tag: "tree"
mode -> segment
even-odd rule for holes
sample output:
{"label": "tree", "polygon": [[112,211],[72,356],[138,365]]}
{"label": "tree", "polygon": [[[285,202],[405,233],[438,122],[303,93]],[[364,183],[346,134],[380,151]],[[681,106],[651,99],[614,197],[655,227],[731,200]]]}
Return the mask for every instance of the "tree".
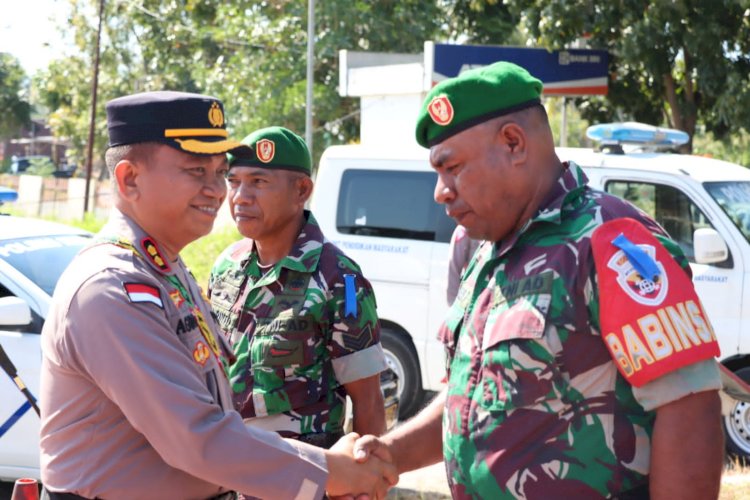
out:
{"label": "tree", "polygon": [[[107,143],[103,108],[106,101],[116,96],[138,91],[165,89],[202,92],[221,98],[226,105],[230,134],[240,138],[255,129],[271,125],[283,125],[303,135],[305,112],[307,21],[307,0],[228,1],[188,0],[181,2],[142,1],[136,2],[108,2],[106,9],[99,86],[99,101],[96,155],[100,158]],[[383,0],[376,2],[361,0],[329,0],[317,3],[314,84],[314,121],[316,150],[320,152],[329,144],[351,140],[357,136],[358,101],[343,99],[337,93],[339,49],[420,53],[425,39],[430,39],[440,26],[440,11],[435,1],[405,0]],[[52,110],[50,122],[55,132],[71,138],[73,154],[82,160],[86,141],[93,44],[96,17],[94,0],[72,0],[73,12],[67,25],[73,28],[79,52],[53,64],[35,81],[46,106]]]}
{"label": "tree", "polygon": [[[305,91],[307,2],[303,0],[268,2],[235,2],[223,4],[217,11],[217,20],[227,38],[235,43],[234,50],[223,55],[222,68],[207,79],[206,88],[219,93],[223,91],[234,111],[236,131],[240,137],[256,128],[276,124],[285,126],[302,134],[304,130],[305,106]],[[405,0],[383,0],[376,2],[361,0],[330,0],[316,3],[316,24],[314,86],[314,140],[316,156],[329,144],[351,141],[358,136],[358,100],[341,98],[338,94],[338,53],[340,49],[392,52],[422,53],[424,41],[431,38],[440,27],[440,11],[435,1]]]}
{"label": "tree", "polygon": [[[694,135],[699,120],[719,138],[736,129],[750,129],[750,0],[678,0],[670,1],[624,0],[609,2],[597,2],[590,0],[518,0],[503,3],[510,14],[518,17],[527,35],[527,44],[552,49],[562,49],[583,38],[591,48],[606,49],[610,52],[610,92],[606,99],[586,98],[581,106],[584,116],[593,120],[632,119],[658,124],[666,123]],[[448,3],[470,5],[477,9],[497,6],[498,0],[456,0]],[[473,38],[488,41],[483,29]]]}
{"label": "tree", "polygon": [[19,134],[23,128],[30,125],[31,106],[24,96],[26,89],[26,74],[15,57],[7,53],[0,52],[0,110],[4,110],[0,116],[0,140],[7,140]]}

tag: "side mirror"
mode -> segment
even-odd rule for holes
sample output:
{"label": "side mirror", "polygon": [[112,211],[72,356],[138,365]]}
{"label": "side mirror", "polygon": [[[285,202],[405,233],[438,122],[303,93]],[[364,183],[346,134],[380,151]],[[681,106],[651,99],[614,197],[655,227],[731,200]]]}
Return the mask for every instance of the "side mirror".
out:
{"label": "side mirror", "polygon": [[728,249],[726,243],[722,237],[715,229],[709,228],[702,228],[695,230],[693,238],[694,252],[694,256],[696,263],[703,264],[711,264],[725,261],[728,257]]}
{"label": "side mirror", "polygon": [[19,327],[29,325],[32,321],[31,309],[27,303],[22,299],[12,296],[0,298],[0,326],[11,327]]}

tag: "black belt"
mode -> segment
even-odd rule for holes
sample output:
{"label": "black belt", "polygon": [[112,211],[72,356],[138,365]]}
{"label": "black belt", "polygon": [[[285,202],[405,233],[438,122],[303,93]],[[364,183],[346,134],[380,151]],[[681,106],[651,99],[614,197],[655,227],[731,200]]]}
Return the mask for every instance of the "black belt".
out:
{"label": "black belt", "polygon": [[343,432],[329,433],[322,432],[318,433],[303,434],[296,438],[298,440],[321,448],[328,449],[334,445],[343,436]]}

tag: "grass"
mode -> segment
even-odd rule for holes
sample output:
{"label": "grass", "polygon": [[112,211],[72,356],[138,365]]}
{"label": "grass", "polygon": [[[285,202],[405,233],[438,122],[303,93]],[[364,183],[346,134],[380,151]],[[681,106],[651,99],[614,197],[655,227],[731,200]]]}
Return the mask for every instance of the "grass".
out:
{"label": "grass", "polygon": [[194,275],[198,284],[205,289],[207,285],[210,271],[216,259],[222,251],[232,243],[241,238],[234,225],[227,225],[225,226],[215,226],[212,233],[188,245],[181,253],[182,258],[191,271]]}
{"label": "grass", "polygon": [[719,500],[738,500],[750,498],[750,467],[735,459],[729,462],[725,468],[722,478]]}

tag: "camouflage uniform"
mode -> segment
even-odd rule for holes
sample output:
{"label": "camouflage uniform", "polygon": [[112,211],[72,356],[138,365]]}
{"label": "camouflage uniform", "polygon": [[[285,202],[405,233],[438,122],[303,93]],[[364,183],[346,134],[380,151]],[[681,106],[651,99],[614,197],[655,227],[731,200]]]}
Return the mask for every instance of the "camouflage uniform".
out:
{"label": "camouflage uniform", "polygon": [[587,188],[587,179],[578,166],[570,163],[534,218],[517,233],[494,245],[485,243],[474,256],[440,334],[448,353],[449,385],[443,424],[444,455],[453,498],[601,498],[647,487],[652,434],[656,408],[688,394],[721,387],[716,363],[712,360],[685,367],[636,389],[619,374],[599,333],[598,291],[590,241],[591,233],[604,222],[619,217],[633,217],[658,236],[685,269],[688,263],[655,223],[637,209],[618,198]]}
{"label": "camouflage uniform", "polygon": [[362,275],[357,265],[324,237],[311,213],[305,211],[307,221],[288,256],[266,271],[260,267],[252,240],[244,239],[229,247],[218,259],[212,271],[209,286],[210,301],[221,327],[230,339],[237,361],[231,366],[229,374],[234,393],[235,408],[254,425],[278,432],[287,438],[316,433],[340,434],[343,428],[345,401],[344,384],[377,374],[385,369],[385,359],[379,341],[379,327],[374,296],[370,284]]}

